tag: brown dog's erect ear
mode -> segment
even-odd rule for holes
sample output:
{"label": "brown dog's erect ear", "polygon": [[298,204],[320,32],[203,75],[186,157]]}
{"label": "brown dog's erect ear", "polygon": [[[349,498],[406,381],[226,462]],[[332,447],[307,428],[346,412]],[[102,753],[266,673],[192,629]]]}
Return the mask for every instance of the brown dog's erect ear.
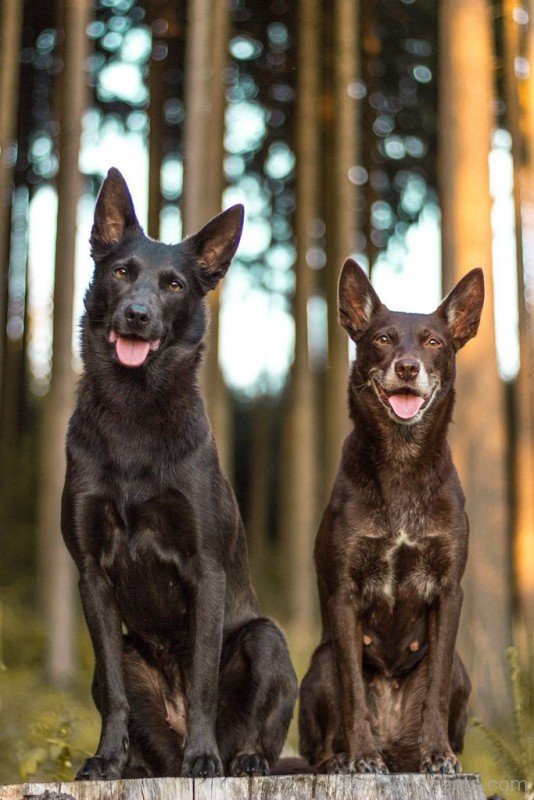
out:
{"label": "brown dog's erect ear", "polygon": [[207,223],[200,231],[186,239],[185,243],[193,253],[202,271],[202,282],[207,290],[213,289],[224,276],[236,252],[241,237],[244,219],[244,208],[242,204],[237,204],[222,212]]}
{"label": "brown dog's erect ear", "polygon": [[484,280],[482,268],[475,268],[462,278],[442,302],[436,312],[445,318],[450,332],[453,338],[456,351],[464,346],[468,340],[476,335],[478,329],[484,301]]}
{"label": "brown dog's erect ear", "polygon": [[93,258],[97,260],[110,253],[123,238],[127,231],[141,232],[141,227],[137,219],[129,190],[123,175],[115,168],[111,168],[101,187],[96,204],[93,224],[90,237],[91,251]]}
{"label": "brown dog's erect ear", "polygon": [[382,303],[362,268],[350,258],[344,262],[339,281],[338,289],[339,319],[341,324],[356,343],[361,336],[369,326],[373,314],[381,307]]}

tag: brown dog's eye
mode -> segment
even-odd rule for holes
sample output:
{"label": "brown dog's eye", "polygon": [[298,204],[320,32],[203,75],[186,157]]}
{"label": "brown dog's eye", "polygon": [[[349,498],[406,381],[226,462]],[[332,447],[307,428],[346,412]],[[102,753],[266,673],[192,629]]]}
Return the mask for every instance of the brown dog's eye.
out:
{"label": "brown dog's eye", "polygon": [[436,348],[441,347],[441,343],[438,339],[434,338],[430,338],[427,342],[427,345],[431,347]]}
{"label": "brown dog's eye", "polygon": [[169,289],[173,292],[180,292],[184,287],[182,283],[180,281],[176,280],[172,280],[169,284]]}
{"label": "brown dog's eye", "polygon": [[383,334],[378,336],[377,336],[374,341],[376,344],[381,345],[386,345],[390,343],[390,339],[387,335]]}
{"label": "brown dog's eye", "polygon": [[120,279],[124,279],[128,276],[128,272],[126,268],[122,267],[117,267],[114,271],[115,276]]}

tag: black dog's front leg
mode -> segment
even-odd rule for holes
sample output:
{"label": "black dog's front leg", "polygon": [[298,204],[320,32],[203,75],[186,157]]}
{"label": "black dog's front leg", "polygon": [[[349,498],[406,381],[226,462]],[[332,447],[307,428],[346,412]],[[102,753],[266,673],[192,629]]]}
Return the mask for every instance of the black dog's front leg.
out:
{"label": "black dog's front leg", "polygon": [[212,777],[224,774],[215,734],[218,693],[218,680],[222,642],[226,577],[219,565],[210,565],[210,569],[203,569],[194,590],[193,629],[193,655],[191,685],[187,697],[187,735],[182,764],[182,777]]}
{"label": "black dog's front leg", "polygon": [[100,741],[95,756],[86,760],[77,775],[77,780],[107,780],[120,778],[128,756],[128,726],[129,708],[125,692],[122,663],[122,651],[123,643],[121,619],[109,581],[95,565],[81,573],[79,585],[81,598],[85,616],[94,648],[96,664],[95,668],[99,691],[99,701],[102,724]]}

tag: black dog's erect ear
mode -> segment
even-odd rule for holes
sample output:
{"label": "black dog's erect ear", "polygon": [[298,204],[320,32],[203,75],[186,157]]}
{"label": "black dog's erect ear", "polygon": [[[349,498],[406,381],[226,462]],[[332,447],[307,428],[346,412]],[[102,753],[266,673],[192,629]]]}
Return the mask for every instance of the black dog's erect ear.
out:
{"label": "black dog's erect ear", "polygon": [[97,260],[110,253],[123,238],[126,232],[134,230],[140,233],[141,229],[135,213],[132,199],[124,177],[117,169],[112,167],[102,185],[96,203],[94,218],[90,239],[92,257]]}
{"label": "black dog's erect ear", "polygon": [[244,215],[244,206],[238,203],[216,216],[199,231],[185,240],[185,243],[193,253],[202,271],[202,281],[207,290],[215,288],[220,279],[224,277],[239,244],[243,227]]}
{"label": "black dog's erect ear", "polygon": [[455,349],[459,349],[465,345],[467,341],[475,336],[478,329],[484,301],[484,278],[482,269],[475,268],[462,278],[442,302],[435,312],[445,318],[450,332],[453,338]]}
{"label": "black dog's erect ear", "polygon": [[362,268],[350,258],[345,261],[340,276],[338,288],[339,321],[353,340],[357,342],[368,327],[374,313],[381,307],[382,303]]}

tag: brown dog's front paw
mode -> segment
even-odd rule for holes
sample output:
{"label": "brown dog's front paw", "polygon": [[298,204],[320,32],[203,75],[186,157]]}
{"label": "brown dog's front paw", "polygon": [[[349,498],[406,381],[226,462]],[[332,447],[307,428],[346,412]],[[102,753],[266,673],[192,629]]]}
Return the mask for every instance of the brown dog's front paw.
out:
{"label": "brown dog's front paw", "polygon": [[344,753],[338,753],[326,759],[317,766],[317,772],[324,774],[353,774],[355,771],[354,764],[350,760],[348,754]]}
{"label": "brown dog's front paw", "polygon": [[118,759],[95,756],[86,760],[76,775],[76,781],[89,781],[112,780],[117,780],[121,778],[121,765]]}
{"label": "brown dog's front paw", "polygon": [[379,754],[377,753],[370,756],[357,759],[354,763],[354,771],[358,773],[364,773],[385,774],[390,773],[385,763]]}
{"label": "brown dog's front paw", "polygon": [[208,778],[219,777],[223,775],[223,770],[222,763],[218,755],[214,753],[205,753],[203,754],[198,754],[184,755],[181,772],[181,777],[200,778]]}
{"label": "brown dog's front paw", "polygon": [[452,752],[453,751],[442,749],[444,750],[436,750],[424,754],[421,761],[420,772],[424,772],[434,774],[457,774],[461,772],[461,764]]}
{"label": "brown dog's front paw", "polygon": [[378,752],[352,760],[347,753],[338,753],[319,764],[317,768],[318,772],[326,774],[345,774],[366,773],[385,774],[389,772],[388,768]]}
{"label": "brown dog's front paw", "polygon": [[231,777],[265,776],[270,774],[269,763],[265,757],[257,753],[250,754],[242,754],[233,759],[230,766],[230,773]]}

